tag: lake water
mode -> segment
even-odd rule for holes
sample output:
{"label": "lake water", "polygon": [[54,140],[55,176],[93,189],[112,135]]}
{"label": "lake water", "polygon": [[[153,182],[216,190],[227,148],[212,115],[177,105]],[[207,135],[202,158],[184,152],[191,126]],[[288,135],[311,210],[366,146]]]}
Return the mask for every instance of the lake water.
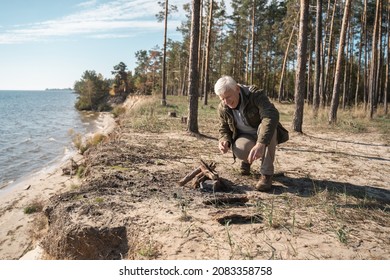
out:
{"label": "lake water", "polygon": [[84,134],[91,132],[96,129],[98,114],[80,112],[75,109],[74,105],[78,96],[70,91],[62,91],[58,90],[52,91],[48,90],[46,91],[0,91],[0,189],[15,182],[16,180],[54,165],[62,160],[66,160],[71,154],[75,152],[72,141],[72,135],[77,133]]}

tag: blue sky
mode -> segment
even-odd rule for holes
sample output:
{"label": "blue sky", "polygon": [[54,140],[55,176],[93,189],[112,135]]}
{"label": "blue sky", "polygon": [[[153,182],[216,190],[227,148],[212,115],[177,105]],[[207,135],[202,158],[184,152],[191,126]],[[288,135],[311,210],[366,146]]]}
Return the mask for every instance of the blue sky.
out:
{"label": "blue sky", "polygon": [[[47,88],[62,88],[73,87],[74,82],[80,79],[85,70],[94,70],[107,78],[112,77],[111,73],[112,67],[122,61],[127,65],[129,70],[133,70],[135,66],[135,52],[139,50],[149,50],[157,45],[162,46],[163,36],[163,23],[157,22],[155,16],[161,9],[156,0],[17,0],[1,1],[0,18],[0,90],[18,89],[23,90],[41,90]],[[174,40],[182,40],[181,34],[176,31],[176,27],[180,25],[184,18],[182,6],[191,0],[170,0],[169,3],[178,6],[179,12],[169,18],[168,37]]]}

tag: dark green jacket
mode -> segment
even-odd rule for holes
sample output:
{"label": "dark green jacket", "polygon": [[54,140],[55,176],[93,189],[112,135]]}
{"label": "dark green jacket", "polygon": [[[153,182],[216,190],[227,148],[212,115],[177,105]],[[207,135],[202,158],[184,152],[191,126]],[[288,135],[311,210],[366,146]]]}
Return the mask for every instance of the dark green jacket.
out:
{"label": "dark green jacket", "polygon": [[[255,86],[248,87],[248,86],[239,85],[242,93],[241,97],[244,98],[240,101],[244,106],[243,113],[249,125],[257,129],[257,142],[268,145],[271,141],[273,135],[279,123],[279,112],[262,90],[258,90]],[[232,110],[221,102],[218,107],[219,119],[220,119],[219,132],[220,134],[219,141],[229,141],[232,145],[238,136],[236,127],[236,123],[234,119]]]}

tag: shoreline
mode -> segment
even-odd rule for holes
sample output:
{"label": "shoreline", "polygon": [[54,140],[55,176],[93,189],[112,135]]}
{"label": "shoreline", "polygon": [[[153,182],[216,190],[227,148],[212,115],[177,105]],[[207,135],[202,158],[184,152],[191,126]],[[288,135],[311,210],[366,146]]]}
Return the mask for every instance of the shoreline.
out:
{"label": "shoreline", "polygon": [[[69,176],[63,175],[62,168],[69,164],[69,159],[73,158],[77,163],[84,157],[75,151],[55,162],[51,165],[43,168],[35,173],[28,175],[16,180],[11,184],[0,190],[0,260],[21,259],[40,259],[42,251],[39,246],[35,246],[33,238],[30,231],[33,226],[34,215],[40,214],[24,214],[24,208],[37,201],[42,203],[53,195],[70,189],[75,184],[79,183],[77,176]],[[83,136],[87,138],[97,133],[108,135],[117,127],[112,113],[102,112],[96,121],[96,130]]]}
{"label": "shoreline", "polygon": [[[21,177],[15,179],[4,185],[0,186],[0,197],[16,188],[21,184],[26,181],[28,181],[35,177],[39,176],[39,174],[47,174],[51,173],[55,170],[63,167],[70,159],[75,157],[78,153],[77,149],[72,149],[61,156],[59,155],[41,168],[21,176]],[[84,134],[83,138],[86,139],[97,133],[108,134],[112,131],[112,126],[115,126],[115,122],[112,116],[109,115],[112,113],[101,112],[97,118],[92,122],[95,122],[93,130]]]}

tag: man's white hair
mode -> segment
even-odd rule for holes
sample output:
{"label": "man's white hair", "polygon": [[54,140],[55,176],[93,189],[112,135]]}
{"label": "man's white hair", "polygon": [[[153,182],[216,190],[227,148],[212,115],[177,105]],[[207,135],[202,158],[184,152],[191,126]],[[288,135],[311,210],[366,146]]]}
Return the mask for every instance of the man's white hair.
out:
{"label": "man's white hair", "polygon": [[215,94],[219,96],[224,93],[236,89],[237,83],[231,76],[222,76],[215,84],[214,88]]}

